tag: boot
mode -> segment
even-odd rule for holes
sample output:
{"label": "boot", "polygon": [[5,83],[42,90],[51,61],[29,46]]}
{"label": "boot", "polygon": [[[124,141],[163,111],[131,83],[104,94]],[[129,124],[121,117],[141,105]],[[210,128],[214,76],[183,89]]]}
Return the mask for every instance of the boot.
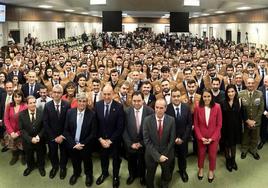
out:
{"label": "boot", "polygon": [[21,164],[24,165],[26,164],[26,160],[25,153],[24,151],[21,151]]}
{"label": "boot", "polygon": [[18,151],[12,151],[12,158],[10,162],[9,163],[11,166],[15,164],[18,160],[19,159],[19,155]]}
{"label": "boot", "polygon": [[231,163],[232,169],[237,170],[238,170],[237,163],[236,165],[235,157],[232,157],[231,159]]}
{"label": "boot", "polygon": [[230,172],[232,172],[231,159],[230,158],[226,158],[226,169]]}

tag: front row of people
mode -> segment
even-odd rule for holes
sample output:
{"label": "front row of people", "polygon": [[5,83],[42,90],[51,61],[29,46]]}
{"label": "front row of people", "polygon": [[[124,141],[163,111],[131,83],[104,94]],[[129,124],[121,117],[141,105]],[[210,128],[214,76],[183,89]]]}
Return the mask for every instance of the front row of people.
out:
{"label": "front row of people", "polygon": [[[175,165],[175,157],[177,157],[179,172],[184,183],[188,181],[186,157],[188,148],[188,143],[193,124],[198,146],[198,179],[202,180],[204,173],[204,163],[206,152],[208,150],[209,164],[208,182],[212,182],[214,178],[214,173],[216,166],[216,159],[218,144],[222,134],[225,145],[226,166],[230,169],[238,170],[235,158],[236,145],[239,141],[242,119],[246,123],[245,130],[249,136],[245,138],[248,142],[242,140],[242,159],[249,151],[257,160],[259,157],[255,149],[257,145],[253,138],[258,129],[260,123],[258,113],[263,114],[263,99],[260,92],[253,90],[253,79],[247,79],[247,89],[239,94],[239,100],[235,86],[227,85],[225,102],[220,105],[214,102],[212,91],[204,89],[200,101],[195,104],[193,115],[190,107],[181,101],[180,90],[174,89],[171,93],[171,103],[167,105],[165,99],[158,99],[155,104],[155,111],[144,104],[144,95],[140,92],[134,92],[132,98],[132,106],[124,110],[122,105],[113,100],[113,88],[109,85],[104,86],[102,93],[103,99],[95,104],[94,111],[87,108],[87,96],[83,93],[77,94],[77,108],[69,109],[70,105],[60,99],[63,91],[60,85],[53,86],[53,100],[46,104],[43,112],[36,108],[36,100],[32,95],[27,98],[27,109],[22,109],[18,115],[19,133],[10,133],[14,138],[17,134],[21,134],[23,148],[26,155],[27,168],[24,172],[24,176],[29,175],[34,168],[34,152],[36,152],[38,168],[41,176],[45,176],[44,163],[44,158],[46,150],[45,144],[48,143],[49,149],[49,156],[52,166],[49,177],[54,178],[60,167],[60,178],[64,179],[66,175],[66,164],[70,155],[73,167],[73,174],[69,181],[70,185],[74,185],[81,174],[81,163],[84,162],[84,170],[86,177],[86,186],[91,186],[93,182],[93,166],[91,158],[94,142],[97,138],[100,144],[101,174],[97,179],[96,184],[100,186],[109,175],[109,155],[113,160],[113,187],[120,187],[119,174],[121,160],[120,155],[121,141],[123,137],[128,163],[129,176],[127,182],[128,186],[139,176],[141,185],[153,188],[156,169],[159,163],[162,169],[161,182],[161,187],[167,187],[171,179]],[[14,93],[15,105],[15,112],[19,112],[17,105],[20,95]],[[58,157],[58,147],[60,151],[60,157]]]}

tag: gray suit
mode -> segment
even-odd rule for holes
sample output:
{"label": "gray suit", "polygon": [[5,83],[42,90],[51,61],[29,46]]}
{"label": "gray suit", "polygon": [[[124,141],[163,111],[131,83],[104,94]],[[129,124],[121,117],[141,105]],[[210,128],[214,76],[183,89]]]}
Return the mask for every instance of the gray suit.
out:
{"label": "gray suit", "polygon": [[[172,178],[172,174],[174,166],[174,147],[176,132],[176,127],[174,118],[168,115],[165,115],[163,125],[163,131],[161,140],[159,140],[157,126],[156,118],[155,114],[146,117],[143,123],[143,133],[145,148],[146,148],[145,155],[145,161],[147,169],[146,179],[147,183],[147,187],[152,188],[154,187],[154,178],[158,162],[161,166],[162,171],[161,180],[161,187],[168,187],[168,184]],[[169,158],[166,162],[160,163],[160,158],[161,154]]]}
{"label": "gray suit", "polygon": [[[145,151],[143,139],[143,126],[142,128],[143,122],[145,117],[154,113],[154,111],[149,107],[144,105],[143,108],[141,119],[141,123],[140,128],[138,133],[137,129],[135,116],[135,112],[133,107],[130,107],[125,110],[125,129],[123,135],[123,137],[127,153],[128,165],[129,175],[134,177],[137,176],[144,177],[145,175],[145,168],[144,153]],[[142,147],[137,150],[132,149],[131,146],[134,143],[139,143],[144,147]]]}

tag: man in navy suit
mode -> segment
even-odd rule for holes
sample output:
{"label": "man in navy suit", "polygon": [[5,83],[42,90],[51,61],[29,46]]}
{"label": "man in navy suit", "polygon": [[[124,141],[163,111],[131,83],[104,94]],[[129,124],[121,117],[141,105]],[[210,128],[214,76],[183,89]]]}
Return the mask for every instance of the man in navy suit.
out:
{"label": "man in navy suit", "polygon": [[132,94],[132,106],[126,109],[125,114],[125,129],[123,135],[125,145],[127,152],[128,163],[129,177],[127,180],[128,185],[132,184],[136,177],[140,177],[140,181],[141,185],[145,185],[145,162],[144,158],[145,148],[143,140],[143,129],[142,124],[145,117],[154,113],[153,109],[145,105],[144,104],[144,97],[142,93],[137,91]]}
{"label": "man in navy suit", "polygon": [[37,77],[35,72],[33,71],[29,71],[28,74],[28,83],[23,84],[21,89],[23,93],[26,98],[30,95],[35,96],[33,97],[38,98],[40,97],[39,93],[40,85],[41,84],[37,83]]}
{"label": "man in navy suit", "polygon": [[82,171],[81,166],[82,160],[84,164],[84,172],[86,176],[86,181],[85,183],[87,187],[91,186],[93,182],[93,165],[91,157],[93,140],[96,137],[97,129],[96,121],[94,112],[87,108],[88,100],[87,102],[87,97],[85,93],[81,93],[77,95],[78,107],[69,110],[67,114],[64,133],[67,143],[67,147],[70,152],[70,155],[72,160],[73,170],[73,174],[70,179],[69,183],[73,185],[75,184]]}
{"label": "man in navy suit", "polygon": [[102,173],[98,179],[97,178],[96,184],[98,185],[102,184],[109,174],[108,172],[109,164],[109,155],[111,155],[113,159],[113,187],[118,188],[120,183],[119,180],[119,173],[121,161],[120,156],[120,147],[122,138],[122,134],[124,129],[124,115],[123,106],[117,102],[112,99],[114,94],[113,89],[111,85],[105,85],[102,92],[103,100],[96,103],[95,109],[98,127],[98,139],[101,145],[101,163]]}
{"label": "man in navy suit", "polygon": [[268,127],[268,75],[265,75],[263,79],[263,81],[264,85],[259,88],[260,91],[262,91],[264,102],[264,112],[262,116],[261,126],[260,131],[260,143],[259,143],[257,148],[260,150],[266,142],[268,138],[267,125]]}
{"label": "man in navy suit", "polygon": [[19,66],[18,62],[14,61],[12,65],[12,69],[13,69],[12,71],[8,73],[7,79],[10,81],[12,81],[13,77],[16,76],[18,77],[19,84],[25,84],[26,81],[24,77],[23,72],[19,70]]}
{"label": "man in navy suit", "polygon": [[192,116],[191,111],[188,105],[184,103],[181,103],[180,98],[180,91],[176,88],[172,90],[171,95],[171,99],[172,103],[171,103],[167,106],[167,110],[166,113],[167,114],[174,117],[175,118],[176,128],[175,150],[178,158],[178,161],[179,173],[184,183],[188,181],[188,175],[186,171],[187,164],[186,162],[186,158],[188,150],[188,140],[190,136],[191,132],[192,124]]}
{"label": "man in navy suit", "polygon": [[[65,142],[63,134],[65,122],[67,111],[70,107],[69,103],[61,99],[63,93],[63,89],[61,85],[60,86],[59,84],[54,86],[52,90],[53,100],[49,102],[45,105],[43,113],[44,113],[44,127],[48,138],[49,156],[52,165],[52,169],[50,172],[49,176],[51,179],[54,178],[60,166],[60,179],[64,179],[66,175],[66,165],[68,161],[68,157],[66,148],[64,146]],[[58,155],[58,147],[60,150],[60,158]]]}

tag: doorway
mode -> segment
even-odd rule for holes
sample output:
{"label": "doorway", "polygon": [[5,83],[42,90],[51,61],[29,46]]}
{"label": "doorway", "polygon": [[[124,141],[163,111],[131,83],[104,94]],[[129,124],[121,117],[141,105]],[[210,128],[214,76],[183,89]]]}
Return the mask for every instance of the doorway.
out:
{"label": "doorway", "polygon": [[241,43],[241,32],[239,30],[237,33],[237,44]]}
{"label": "doorway", "polygon": [[20,30],[11,30],[10,32],[16,44],[19,43],[20,43]]}
{"label": "doorway", "polygon": [[57,33],[58,39],[62,39],[65,38],[65,28],[57,28]]}
{"label": "doorway", "polygon": [[226,41],[230,41],[231,43],[232,39],[232,31],[230,30],[226,30]]}

